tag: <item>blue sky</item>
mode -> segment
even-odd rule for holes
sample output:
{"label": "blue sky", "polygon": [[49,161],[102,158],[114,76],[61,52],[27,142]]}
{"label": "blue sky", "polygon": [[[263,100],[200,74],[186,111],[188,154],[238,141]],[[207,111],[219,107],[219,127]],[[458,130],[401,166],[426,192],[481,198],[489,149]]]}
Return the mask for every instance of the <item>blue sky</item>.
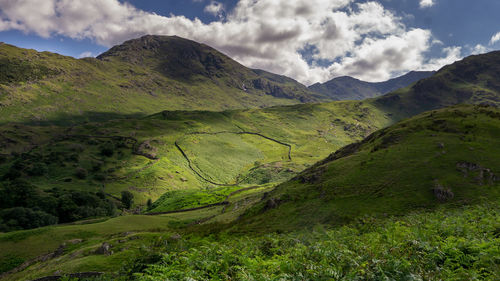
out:
{"label": "blue sky", "polygon": [[435,69],[468,55],[500,49],[500,25],[500,0],[375,0],[371,1],[339,0],[168,0],[159,1],[149,0],[118,1],[114,0],[0,0],[0,41],[26,48],[54,52],[75,57],[86,56],[95,56],[107,50],[110,46],[147,34],[178,35],[211,45],[247,66],[290,76],[306,84],[325,81],[337,76],[348,75],[370,81],[381,81],[411,70],[424,70]]}

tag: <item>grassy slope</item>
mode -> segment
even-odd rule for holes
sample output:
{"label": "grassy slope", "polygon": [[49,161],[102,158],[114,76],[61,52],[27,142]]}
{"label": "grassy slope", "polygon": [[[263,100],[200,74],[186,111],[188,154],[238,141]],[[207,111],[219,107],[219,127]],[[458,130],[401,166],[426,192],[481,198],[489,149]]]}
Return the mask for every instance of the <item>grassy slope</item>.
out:
{"label": "grassy slope", "polygon": [[[320,223],[340,225],[360,216],[376,214],[403,214],[416,209],[431,209],[443,203],[432,191],[438,187],[454,194],[454,198],[447,200],[448,204],[465,204],[477,202],[481,198],[497,199],[500,194],[499,184],[500,162],[496,155],[500,155],[500,110],[491,107],[469,106],[458,106],[425,113],[401,122],[373,134],[361,142],[345,147],[301,173],[297,178],[280,185],[253,210],[246,220],[240,223],[241,228],[263,230],[277,229],[288,230]],[[472,169],[465,175],[460,166],[462,162],[480,165],[481,169]]]}
{"label": "grassy slope", "polygon": [[445,107],[463,103],[474,104],[487,104],[500,105],[500,51],[495,51],[486,54],[471,56],[440,69],[436,74],[429,78],[421,80],[409,87],[397,90],[391,93],[376,99],[376,104],[382,109],[392,113],[396,119],[405,118],[426,111]]}
{"label": "grassy slope", "polygon": [[[484,197],[491,201],[498,197],[498,183],[479,185],[475,179],[477,172],[472,172],[464,179],[463,175],[456,167],[456,162],[467,161],[492,169],[495,173],[500,166],[497,159],[489,156],[498,154],[499,143],[500,113],[498,109],[468,106],[459,106],[424,114],[377,132],[360,145],[355,153],[348,149],[341,150],[344,157],[313,166],[298,177],[310,183],[301,183],[297,180],[281,185],[269,194],[269,188],[248,191],[232,198],[226,212],[221,214],[222,206],[190,212],[157,217],[139,216],[118,217],[107,221],[82,225],[48,227],[37,230],[0,234],[2,256],[0,260],[21,262],[55,249],[65,241],[80,239],[84,241],[68,248],[60,258],[37,264],[18,274],[10,276],[8,280],[24,280],[51,274],[61,269],[63,273],[92,270],[117,271],[131,258],[149,252],[170,252],[188,254],[185,247],[164,249],[164,245],[179,245],[169,236],[176,232],[210,232],[214,226],[190,229],[184,227],[191,222],[215,215],[208,223],[231,223],[246,212],[246,218],[231,228],[231,232],[290,230],[311,226],[317,223],[334,224],[344,223],[360,216],[361,224],[353,228],[362,231],[361,236],[350,242],[362,245],[359,250],[373,247],[374,252],[384,252],[385,247],[392,247],[396,240],[384,240],[385,232],[392,232],[400,223],[390,221],[387,227],[366,230],[366,226],[385,221],[380,214],[405,214],[416,209],[432,209],[478,202]],[[435,213],[436,221],[429,221],[429,214],[423,214],[411,219],[405,229],[398,228],[397,244],[412,238],[425,243],[436,243],[441,240],[430,239],[434,234],[430,227],[443,218],[443,214]],[[390,269],[390,264],[406,259],[405,255],[390,260],[388,255],[378,256],[382,260],[386,260],[379,269],[371,265],[364,273],[345,269],[352,274],[360,276],[364,274],[395,274],[403,272],[415,272],[415,268],[404,266]],[[464,270],[463,264],[447,267],[460,253],[450,252],[438,259],[446,262],[440,267],[447,270],[436,272],[427,270],[418,274],[432,274],[438,276],[457,274],[456,270]],[[431,194],[435,179],[446,188],[450,188],[455,195],[454,200],[444,205]],[[110,242],[114,247],[115,254],[108,256],[94,255],[93,251],[104,241]],[[245,263],[240,269],[249,270],[251,274],[278,274],[283,268],[266,267],[265,271],[253,272],[249,264]],[[283,199],[277,208],[263,212],[259,209],[271,198]],[[231,253],[231,249],[259,246],[242,244],[236,240],[226,238],[219,243],[235,243],[235,248],[225,247],[221,251]],[[196,197],[188,192],[172,193],[176,201],[197,201]],[[123,232],[139,230],[140,239],[122,242]],[[449,225],[442,234],[444,238],[465,235]],[[416,236],[408,236],[413,227],[427,223],[429,232],[421,232]],[[449,250],[456,243],[463,245],[461,241],[451,240],[445,244],[434,244],[437,249]],[[468,247],[478,248],[482,245],[475,234],[463,237],[472,241]],[[485,221],[482,227],[490,229],[497,227],[498,221],[496,216]],[[462,275],[475,274],[479,259],[475,259],[474,266],[468,265]],[[328,239],[346,239],[354,236],[331,232]],[[446,221],[463,224],[458,213],[453,213]],[[257,243],[269,243],[266,237],[242,238]],[[286,236],[275,236],[271,242],[286,245]],[[194,237],[183,241],[199,247],[198,238]],[[432,251],[425,254],[429,264],[436,261]],[[480,258],[485,264],[489,264],[494,252]],[[464,217],[475,216],[483,211],[474,209],[471,213],[463,213]],[[197,259],[196,253],[206,248],[202,247],[190,254],[188,260]],[[163,118],[162,114],[150,117],[156,124]],[[303,242],[308,243],[326,243],[324,238]],[[219,130],[224,122],[213,122],[212,116],[212,123]],[[331,245],[331,251],[339,251],[339,245]],[[175,120],[175,114],[169,112],[170,121]],[[249,218],[248,214],[257,212],[257,216]],[[205,274],[205,269],[198,268],[200,274]],[[406,248],[401,244],[401,251],[407,253]],[[258,256],[266,261],[270,256]],[[298,250],[292,246],[290,254]],[[488,267],[488,272],[494,272],[494,268]],[[19,248],[29,249],[19,253]],[[283,251],[288,251],[288,247],[282,246]],[[190,112],[191,119],[197,114]],[[221,189],[222,196],[228,192]],[[375,218],[363,216],[373,214]],[[361,261],[366,258],[355,257]],[[494,233],[488,230],[490,237]]]}
{"label": "grassy slope", "polygon": [[[4,280],[29,280],[53,274],[56,272],[65,273],[93,271],[115,272],[130,267],[129,262],[134,258],[143,254],[159,252],[166,246],[172,249],[183,249],[184,236],[188,237],[193,233],[197,233],[198,228],[192,225],[198,221],[213,217],[209,222],[219,222],[226,223],[234,220],[261,198],[263,193],[270,190],[269,186],[263,188],[241,192],[229,199],[230,204],[225,209],[221,206],[189,212],[155,216],[133,215],[84,221],[79,223],[46,227],[37,229],[0,234],[0,269],[4,270],[12,268],[24,262],[54,251],[63,244],[67,246],[59,257],[45,261],[35,263],[22,272],[8,275]],[[112,245],[113,254],[108,256],[93,253],[104,241]],[[184,197],[180,194],[176,194],[177,198],[191,200],[191,196]],[[210,225],[207,229],[202,228],[204,232],[209,231]],[[179,233],[183,239],[177,238]]]}
{"label": "grassy slope", "polygon": [[[391,120],[369,103],[355,102],[333,103],[229,111],[221,112],[165,112],[141,119],[132,119],[93,123],[70,127],[54,127],[18,125],[3,125],[0,135],[3,139],[1,150],[3,160],[0,164],[0,174],[5,174],[16,160],[23,162],[25,168],[21,171],[28,180],[42,189],[48,189],[56,186],[68,189],[99,190],[104,187],[104,191],[118,196],[122,190],[129,190],[136,194],[136,202],[143,204],[149,198],[156,199],[166,191],[182,189],[201,189],[213,187],[190,170],[186,160],[173,144],[177,141],[192,161],[196,169],[212,180],[222,183],[234,183],[240,180],[242,186],[279,182],[291,177],[304,168],[327,156],[328,152],[337,149],[374,131],[390,124]],[[288,147],[255,135],[241,135],[226,133],[242,131],[256,132],[291,145],[291,161],[287,156]],[[133,153],[146,140],[150,145],[157,159],[150,159]],[[28,170],[37,162],[45,162],[49,171],[44,176],[29,176]],[[111,142],[115,148],[113,155],[108,157],[101,154],[101,148]],[[77,179],[74,171],[79,167],[85,168],[89,174],[86,179]],[[133,137],[137,142],[100,138],[112,136]],[[193,132],[227,132],[215,135],[185,135]]]}
{"label": "grassy slope", "polygon": [[[0,122],[12,121],[19,122],[60,122],[64,123],[89,120],[105,120],[133,115],[146,115],[164,110],[189,109],[220,110],[232,108],[258,107],[314,101],[316,95],[308,91],[306,87],[291,79],[277,75],[248,69],[210,47],[177,37],[150,37],[129,41],[110,50],[98,59],[92,58],[76,59],[51,53],[18,48],[7,44],[0,44]],[[150,46],[158,46],[155,50]]]}

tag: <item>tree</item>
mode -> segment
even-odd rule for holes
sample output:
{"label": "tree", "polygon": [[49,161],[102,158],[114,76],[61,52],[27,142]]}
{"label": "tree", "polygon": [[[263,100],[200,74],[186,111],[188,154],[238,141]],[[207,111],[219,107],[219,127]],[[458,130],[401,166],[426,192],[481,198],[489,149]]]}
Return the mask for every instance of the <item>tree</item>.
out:
{"label": "tree", "polygon": [[150,197],[147,201],[147,209],[150,210],[152,206],[152,201]]}
{"label": "tree", "polygon": [[134,196],[131,192],[127,191],[122,191],[121,194],[121,201],[123,205],[126,209],[130,209],[133,203]]}
{"label": "tree", "polygon": [[85,179],[88,175],[88,174],[87,170],[81,167],[77,167],[79,168],[76,168],[75,172],[75,176],[80,179]]}

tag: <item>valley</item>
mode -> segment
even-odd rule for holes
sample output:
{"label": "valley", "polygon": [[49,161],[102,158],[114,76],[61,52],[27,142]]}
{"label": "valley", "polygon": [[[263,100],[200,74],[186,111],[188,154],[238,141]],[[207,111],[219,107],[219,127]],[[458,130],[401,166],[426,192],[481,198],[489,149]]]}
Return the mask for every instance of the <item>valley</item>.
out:
{"label": "valley", "polygon": [[349,279],[409,279],[416,274],[424,279],[474,278],[497,279],[498,275],[499,216],[500,132],[500,51],[465,58],[434,73],[424,73],[425,79],[405,83],[403,88],[369,99],[332,101],[332,97],[311,90],[292,79],[243,66],[206,45],[176,37],[145,36],[114,47],[96,58],[75,59],[49,53],[41,53],[0,44],[0,196],[0,280],[25,280],[78,273],[101,276],[90,280],[275,280],[301,278],[305,280]]}

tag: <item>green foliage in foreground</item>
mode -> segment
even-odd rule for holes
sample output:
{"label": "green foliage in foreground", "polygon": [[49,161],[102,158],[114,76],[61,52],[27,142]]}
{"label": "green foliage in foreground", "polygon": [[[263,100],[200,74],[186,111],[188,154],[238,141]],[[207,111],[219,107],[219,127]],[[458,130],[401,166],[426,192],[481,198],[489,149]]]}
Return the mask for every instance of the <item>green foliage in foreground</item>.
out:
{"label": "green foliage in foreground", "polygon": [[500,276],[500,210],[497,204],[485,204],[478,206],[470,206],[452,210],[442,208],[432,213],[425,212],[411,214],[401,218],[377,219],[365,217],[350,225],[330,230],[325,230],[318,227],[313,231],[306,231],[289,234],[269,234],[257,237],[238,237],[224,236],[205,238],[193,238],[181,241],[182,247],[169,247],[163,254],[161,262],[150,266],[142,273],[135,275],[140,280],[479,280],[498,280]]}

